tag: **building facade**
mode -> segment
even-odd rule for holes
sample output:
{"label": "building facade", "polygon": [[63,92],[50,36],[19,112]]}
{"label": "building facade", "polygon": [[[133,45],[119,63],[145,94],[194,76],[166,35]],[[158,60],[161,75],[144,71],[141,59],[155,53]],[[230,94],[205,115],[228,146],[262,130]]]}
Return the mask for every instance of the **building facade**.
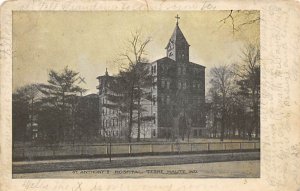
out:
{"label": "building facade", "polygon": [[[151,101],[147,100],[142,100],[143,111],[141,113],[141,118],[146,117],[151,118],[151,120],[145,120],[141,125],[140,137],[156,139],[157,138],[164,138],[169,139],[189,137],[202,137],[206,135],[205,110],[205,67],[201,65],[194,63],[189,60],[189,50],[190,46],[183,34],[177,22],[172,35],[166,47],[166,56],[153,62],[148,64],[153,80],[152,87],[147,90],[152,97]],[[103,129],[111,129],[111,132],[115,135],[121,136],[126,133],[126,127],[128,124],[128,118],[124,117],[124,121],[120,123],[120,112],[104,105],[108,102],[106,94],[109,90],[109,82],[114,78],[106,74],[98,77],[99,83],[98,87],[99,91],[100,108],[102,115],[100,116],[102,123]],[[132,137],[137,137],[137,133],[136,124],[134,124]]]}

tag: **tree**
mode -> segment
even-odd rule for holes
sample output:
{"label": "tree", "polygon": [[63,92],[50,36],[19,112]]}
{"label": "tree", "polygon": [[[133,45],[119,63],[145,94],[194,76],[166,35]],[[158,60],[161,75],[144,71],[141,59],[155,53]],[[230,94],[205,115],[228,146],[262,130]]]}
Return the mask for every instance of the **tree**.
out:
{"label": "tree", "polygon": [[127,47],[124,52],[120,54],[117,61],[121,61],[123,70],[122,69],[116,78],[116,84],[114,87],[114,91],[117,95],[121,95],[124,97],[120,101],[122,100],[123,104],[121,109],[126,110],[129,114],[128,134],[127,137],[129,142],[131,142],[132,131],[134,120],[133,115],[135,109],[137,112],[137,141],[140,141],[141,127],[141,115],[142,111],[141,102],[142,98],[147,98],[147,94],[145,91],[146,87],[151,86],[152,82],[152,77],[148,67],[146,57],[145,59],[146,51],[146,46],[150,43],[150,38],[143,40],[140,32],[132,33],[132,38],[127,41]]}
{"label": "tree", "polygon": [[[79,95],[80,95],[87,90],[82,88],[78,85],[79,81],[79,73],[69,69],[68,67],[65,67],[62,72],[58,72],[50,69],[49,75],[48,84],[40,84],[39,90],[45,95],[42,99],[44,111],[53,111],[57,118],[56,119],[58,127],[55,133],[52,137],[59,141],[64,142],[67,131],[67,127],[71,126],[74,119],[71,111],[74,106],[74,99]],[[48,119],[52,119],[51,117]]]}
{"label": "tree", "polygon": [[259,11],[247,11],[233,10],[229,10],[231,11],[227,11],[226,16],[220,20],[219,21],[220,23],[225,24],[229,22],[231,26],[232,30],[232,34],[235,35],[235,32],[240,32],[242,28],[243,28],[248,25],[253,25],[251,24],[259,23],[260,19]]}
{"label": "tree", "polygon": [[235,71],[236,75],[240,77],[238,84],[240,89],[240,93],[244,98],[248,100],[248,107],[251,111],[251,124],[248,130],[248,138],[251,139],[251,135],[254,129],[256,138],[258,138],[260,126],[260,49],[258,45],[251,44],[249,43],[243,48],[241,57],[243,62],[239,65],[236,65]]}
{"label": "tree", "polygon": [[[75,123],[73,127],[75,131],[75,125],[78,133],[76,134],[78,135],[80,140],[85,136],[85,141],[86,143],[93,138],[95,138],[97,131],[99,127],[99,96],[96,94],[91,94],[89,95],[80,97],[79,96],[77,100],[74,100],[74,104],[76,104],[76,107],[74,107],[74,111],[72,112],[75,118],[74,123]],[[73,137],[74,135],[75,137],[75,132],[74,133]]]}
{"label": "tree", "polygon": [[218,110],[221,118],[221,135],[220,139],[222,142],[224,138],[224,134],[226,127],[227,122],[228,124],[228,114],[230,103],[230,98],[235,90],[236,86],[235,85],[235,77],[233,72],[232,71],[232,67],[229,65],[223,65],[221,66],[212,68],[210,72],[211,76],[211,80],[210,82],[212,86],[210,90],[213,100],[215,106]]}
{"label": "tree", "polygon": [[14,141],[23,139],[21,140],[25,141],[31,139],[31,133],[28,136],[27,126],[29,126],[29,130],[32,131],[34,124],[35,119],[34,118],[36,115],[38,108],[35,108],[36,103],[38,99],[38,92],[39,94],[38,88],[39,84],[30,84],[19,88],[13,93],[12,98],[12,112],[13,138]]}

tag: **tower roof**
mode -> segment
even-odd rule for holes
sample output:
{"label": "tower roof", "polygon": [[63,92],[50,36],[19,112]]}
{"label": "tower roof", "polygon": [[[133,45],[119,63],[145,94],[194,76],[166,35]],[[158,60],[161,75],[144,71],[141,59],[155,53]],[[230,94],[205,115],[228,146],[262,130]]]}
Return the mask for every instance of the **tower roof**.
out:
{"label": "tower roof", "polygon": [[178,23],[177,21],[175,28],[171,37],[165,49],[167,49],[168,46],[170,42],[175,43],[173,44],[178,44],[178,43],[182,44],[183,43],[189,46],[190,46],[187,41],[182,32],[178,24]]}

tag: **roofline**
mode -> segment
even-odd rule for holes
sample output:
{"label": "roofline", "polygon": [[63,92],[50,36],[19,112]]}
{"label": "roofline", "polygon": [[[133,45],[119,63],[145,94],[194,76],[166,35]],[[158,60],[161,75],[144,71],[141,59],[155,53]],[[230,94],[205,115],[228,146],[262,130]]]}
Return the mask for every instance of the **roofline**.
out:
{"label": "roofline", "polygon": [[207,67],[193,62],[189,62],[189,63],[194,64],[201,67],[205,68]]}

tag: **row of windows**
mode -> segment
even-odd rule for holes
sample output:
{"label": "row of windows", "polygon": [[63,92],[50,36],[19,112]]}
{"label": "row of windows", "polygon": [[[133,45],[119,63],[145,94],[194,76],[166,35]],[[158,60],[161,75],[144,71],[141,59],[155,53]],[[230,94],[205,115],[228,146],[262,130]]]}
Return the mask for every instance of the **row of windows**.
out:
{"label": "row of windows", "polygon": [[170,96],[166,95],[168,96],[161,96],[161,100],[160,98],[162,104],[170,104]]}
{"label": "row of windows", "polygon": [[117,111],[113,109],[105,108],[103,110],[102,108],[102,113],[103,115],[106,114],[104,115],[111,114],[117,114]]}
{"label": "row of windows", "polygon": [[197,69],[199,68],[188,69],[185,67],[178,67],[177,73],[179,74],[177,75],[185,75],[186,73],[195,75],[199,75],[201,74],[201,70]]}
{"label": "row of windows", "polygon": [[[166,80],[161,80],[161,88],[170,89],[170,83],[171,85],[170,81]],[[186,82],[180,82],[182,81],[178,82],[178,86],[177,84],[178,89],[187,89],[188,87],[188,83]],[[191,87],[195,89],[199,89],[201,88],[201,84],[198,82],[194,82],[190,84],[190,88]]]}
{"label": "row of windows", "polygon": [[[195,96],[191,98],[185,98],[180,101],[183,104],[189,104],[187,103],[197,104],[197,105],[202,103],[203,101],[204,100],[200,98],[202,97]],[[159,98],[160,103],[163,104],[172,104],[171,101],[171,99],[169,95],[161,95]],[[156,97],[154,95],[152,100],[153,104],[154,106],[156,101],[155,102]]]}
{"label": "row of windows", "polygon": [[[180,65],[177,69],[177,74],[180,75],[185,75],[187,73],[195,75],[200,75],[202,70],[198,68],[192,68],[181,66]],[[170,66],[167,65],[162,64],[160,69],[161,69],[162,72],[166,72],[168,71]],[[157,70],[157,69],[156,65],[152,66],[151,67],[151,72],[152,74],[156,74]],[[171,66],[171,67],[175,67],[173,66]]]}
{"label": "row of windows", "polygon": [[[124,120],[120,120],[116,118],[117,119],[102,120],[102,127],[106,127],[104,128],[111,127],[119,127],[119,126],[121,127],[126,124],[126,121]],[[156,120],[155,113],[153,113],[153,124],[156,124]]]}
{"label": "row of windows", "polygon": [[[119,136],[119,131],[118,130],[112,131],[114,130],[108,131],[106,134],[105,131],[101,130],[100,129],[100,133],[99,131],[100,135],[107,136],[109,135],[114,136]],[[120,132],[120,136],[124,135],[123,134],[121,130]]]}
{"label": "row of windows", "polygon": [[[104,132],[106,131],[101,130],[100,129],[99,134],[105,136],[111,135],[109,136],[120,136],[118,135],[123,136],[124,134],[124,132],[122,131],[119,132],[119,130],[111,130],[106,133]],[[156,135],[156,130],[154,129],[152,129],[151,134],[152,137],[155,137]]]}
{"label": "row of windows", "polygon": [[170,89],[170,81],[166,80],[161,80],[161,87],[163,88]]}
{"label": "row of windows", "polygon": [[124,120],[120,120],[120,121],[117,119],[113,119],[109,120],[102,120],[102,127],[118,127],[119,125],[122,126],[124,122],[122,121]]}

